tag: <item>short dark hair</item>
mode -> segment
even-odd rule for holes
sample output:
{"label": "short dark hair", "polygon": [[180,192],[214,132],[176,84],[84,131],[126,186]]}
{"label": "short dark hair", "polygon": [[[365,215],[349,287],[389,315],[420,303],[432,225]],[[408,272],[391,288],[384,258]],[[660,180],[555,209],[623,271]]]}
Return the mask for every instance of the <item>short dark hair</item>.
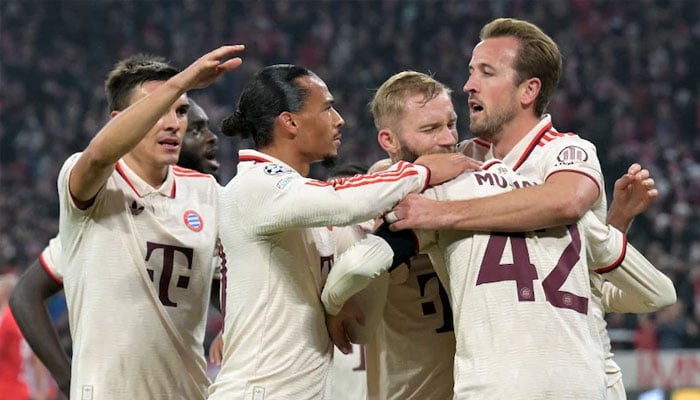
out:
{"label": "short dark hair", "polygon": [[251,81],[245,87],[239,99],[236,111],[222,121],[221,132],[228,136],[239,136],[243,138],[252,138],[256,149],[262,148],[272,143],[273,137],[274,119],[283,112],[297,112],[303,107],[309,95],[308,89],[301,85],[297,78],[308,76],[316,76],[313,72],[301,66],[285,64],[278,64],[266,67],[256,73]]}
{"label": "short dark hair", "polygon": [[110,110],[115,111],[121,111],[129,106],[129,100],[134,88],[142,84],[147,81],[166,81],[179,72],[178,69],[168,64],[162,57],[141,53],[119,61],[108,75],[105,85],[105,89]]}

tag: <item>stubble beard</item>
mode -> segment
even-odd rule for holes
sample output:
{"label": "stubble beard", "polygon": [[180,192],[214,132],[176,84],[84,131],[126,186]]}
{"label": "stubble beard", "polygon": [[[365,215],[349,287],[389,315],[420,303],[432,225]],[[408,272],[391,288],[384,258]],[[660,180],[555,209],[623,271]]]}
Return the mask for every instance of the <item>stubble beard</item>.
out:
{"label": "stubble beard", "polygon": [[514,119],[516,111],[512,105],[504,108],[495,114],[493,115],[485,114],[486,112],[482,110],[482,122],[479,123],[470,118],[469,128],[473,135],[478,138],[491,142],[492,142],[494,138],[502,132],[506,124]]}

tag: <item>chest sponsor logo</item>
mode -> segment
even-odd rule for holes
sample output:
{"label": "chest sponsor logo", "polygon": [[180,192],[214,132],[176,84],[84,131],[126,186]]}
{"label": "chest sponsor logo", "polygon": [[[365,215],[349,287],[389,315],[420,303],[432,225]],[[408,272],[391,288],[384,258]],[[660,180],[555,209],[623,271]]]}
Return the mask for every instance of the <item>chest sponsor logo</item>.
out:
{"label": "chest sponsor logo", "polygon": [[589,157],[587,153],[583,148],[576,146],[568,146],[560,151],[557,157],[558,165],[571,165],[579,163],[586,162]]}
{"label": "chest sponsor logo", "polygon": [[264,172],[269,175],[277,175],[286,173],[293,172],[293,170],[287,167],[277,164],[269,164],[264,167]]}
{"label": "chest sponsor logo", "polygon": [[183,220],[186,226],[191,230],[195,232],[200,232],[203,228],[203,221],[201,216],[195,211],[191,210],[187,210],[183,215]]}

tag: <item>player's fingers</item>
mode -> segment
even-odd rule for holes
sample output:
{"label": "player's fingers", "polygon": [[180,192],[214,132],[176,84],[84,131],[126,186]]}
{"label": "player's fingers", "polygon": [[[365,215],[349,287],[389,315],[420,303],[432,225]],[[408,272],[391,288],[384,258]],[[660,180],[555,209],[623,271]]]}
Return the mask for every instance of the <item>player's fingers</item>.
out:
{"label": "player's fingers", "polygon": [[328,326],[328,330],[331,340],[338,349],[345,354],[348,354],[348,348],[352,349],[346,333],[342,323],[329,323]]}
{"label": "player's fingers", "polygon": [[644,169],[641,170],[634,175],[639,179],[643,180],[649,178],[650,174],[648,170]]}
{"label": "player's fingers", "polygon": [[222,71],[229,71],[234,69],[238,67],[243,63],[242,58],[238,57],[237,57],[230,59],[222,63],[217,66],[217,70]]}
{"label": "player's fingers", "polygon": [[399,220],[389,225],[389,229],[392,231],[398,231],[406,229],[406,224],[407,224],[406,220]]}
{"label": "player's fingers", "polygon": [[623,175],[623,176],[616,180],[614,185],[616,190],[622,190],[628,186],[632,181],[632,176],[628,174]]}
{"label": "player's fingers", "polygon": [[649,178],[645,179],[641,182],[643,186],[647,189],[650,189],[654,187],[655,186],[655,182],[653,178]]}
{"label": "player's fingers", "polygon": [[628,173],[633,175],[637,173],[638,171],[642,169],[641,165],[638,163],[633,163],[628,169]]}

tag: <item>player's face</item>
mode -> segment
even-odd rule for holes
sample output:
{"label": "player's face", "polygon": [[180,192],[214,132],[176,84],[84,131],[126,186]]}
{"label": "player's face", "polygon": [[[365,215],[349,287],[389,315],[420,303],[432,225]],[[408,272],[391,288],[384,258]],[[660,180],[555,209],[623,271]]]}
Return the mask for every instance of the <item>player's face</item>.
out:
{"label": "player's face", "polygon": [[[187,125],[187,116],[189,105],[186,95],[182,94],[159,119],[147,134],[128,155],[145,168],[151,167],[158,168],[177,163],[182,145],[183,138]],[[147,81],[139,87],[135,88],[131,96],[131,105],[151,93],[165,81]]]}
{"label": "player's face", "polygon": [[469,67],[470,75],[462,90],[469,95],[468,106],[469,104],[470,130],[477,137],[488,140],[501,133],[506,125],[516,117],[519,108],[518,93],[519,88],[516,82],[516,72],[513,67],[518,48],[518,41],[512,37],[498,37],[484,40],[474,48]]}
{"label": "player's face", "polygon": [[309,162],[317,161],[325,158],[337,156],[341,140],[341,134],[339,128],[344,125],[344,121],[340,115],[333,107],[334,98],[330,93],[325,83],[319,78],[314,75],[300,78],[302,85],[309,90],[307,100],[302,109],[295,113],[295,119],[299,135],[299,150]]}
{"label": "player's face", "polygon": [[398,155],[401,160],[412,162],[421,155],[428,154],[454,151],[459,136],[456,128],[457,118],[451,98],[445,91],[434,98],[425,103],[422,94],[408,95],[404,112],[399,124],[400,128],[397,137],[399,146]]}
{"label": "player's face", "polygon": [[200,172],[214,175],[219,168],[219,164],[216,158],[218,148],[217,143],[219,138],[209,129],[209,118],[201,107],[195,103],[190,103],[190,108],[187,115],[188,119],[187,129],[184,137],[178,163],[182,167],[194,169]]}

